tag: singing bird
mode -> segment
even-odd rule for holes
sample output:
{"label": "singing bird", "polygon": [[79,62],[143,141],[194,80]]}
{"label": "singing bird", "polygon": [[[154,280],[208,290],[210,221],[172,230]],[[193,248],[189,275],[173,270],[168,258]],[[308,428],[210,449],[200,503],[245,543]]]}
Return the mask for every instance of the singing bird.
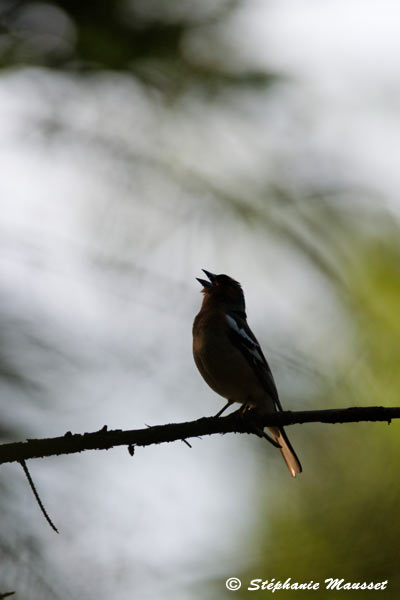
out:
{"label": "singing bird", "polygon": [[[258,342],[247,323],[244,294],[240,284],[225,274],[216,275],[203,269],[208,279],[195,278],[201,283],[204,296],[200,312],[196,316],[193,325],[193,353],[195,362],[200,373],[208,385],[218,394],[227,400],[226,405],[219,411],[218,416],[232,403],[237,402],[261,412],[283,411],[271,370]],[[275,441],[280,447],[281,453],[293,478],[303,470],[283,428],[275,426],[267,428]]]}

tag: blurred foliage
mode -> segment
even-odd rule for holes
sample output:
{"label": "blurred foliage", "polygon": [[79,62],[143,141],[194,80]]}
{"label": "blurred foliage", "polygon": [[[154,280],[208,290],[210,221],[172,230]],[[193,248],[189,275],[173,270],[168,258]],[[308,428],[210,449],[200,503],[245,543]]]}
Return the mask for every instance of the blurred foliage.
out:
{"label": "blurred foliage", "polygon": [[[400,556],[400,516],[397,507],[400,502],[400,490],[395,481],[400,468],[399,423],[395,421],[391,425],[366,423],[329,426],[304,426],[308,435],[303,447],[303,476],[294,482],[284,481],[284,474],[267,489],[264,518],[267,527],[260,525],[259,533],[254,537],[254,547],[259,549],[259,558],[240,576],[245,583],[254,578],[285,580],[290,577],[292,582],[321,582],[319,592],[297,591],[296,596],[306,598],[310,594],[318,598],[325,598],[324,579],[337,578],[352,582],[390,581],[384,593],[386,597],[397,598],[400,581],[398,565]],[[320,407],[376,405],[398,406],[400,394],[400,341],[399,318],[400,294],[400,246],[398,237],[391,237],[390,233],[380,239],[357,239],[357,235],[353,236],[351,248],[357,259],[344,275],[349,284],[345,302],[353,332],[354,346],[342,357],[343,365],[335,375],[336,384],[322,391],[314,403]],[[280,597],[290,598],[294,591],[277,591]],[[331,598],[342,598],[343,591],[329,591]],[[244,587],[235,595],[244,599],[249,594]],[[358,597],[370,596],[373,592],[357,592]],[[268,592],[255,591],[256,597]]]}
{"label": "blurred foliage", "polygon": [[0,0],[0,54],[2,67],[37,65],[83,73],[99,70],[124,71],[132,74],[144,83],[174,95],[197,84],[211,90],[229,86],[263,87],[275,78],[273,74],[241,65],[239,60],[228,68],[226,63],[232,48],[214,46],[218,41],[218,27],[226,21],[239,3],[235,0],[220,0],[216,2],[195,2],[131,0],[92,0],[84,3],[77,1],[21,2],[17,0]]}

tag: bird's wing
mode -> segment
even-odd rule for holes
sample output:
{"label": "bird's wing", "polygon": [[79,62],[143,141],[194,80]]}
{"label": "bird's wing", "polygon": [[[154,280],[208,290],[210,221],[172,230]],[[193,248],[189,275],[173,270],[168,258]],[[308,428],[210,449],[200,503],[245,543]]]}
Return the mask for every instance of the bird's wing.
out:
{"label": "bird's wing", "polygon": [[239,350],[254,370],[262,385],[274,403],[277,410],[283,410],[281,405],[276,387],[271,370],[265,358],[261,348],[255,336],[249,327],[245,318],[237,313],[226,313],[226,319],[228,326],[228,335],[231,341]]}

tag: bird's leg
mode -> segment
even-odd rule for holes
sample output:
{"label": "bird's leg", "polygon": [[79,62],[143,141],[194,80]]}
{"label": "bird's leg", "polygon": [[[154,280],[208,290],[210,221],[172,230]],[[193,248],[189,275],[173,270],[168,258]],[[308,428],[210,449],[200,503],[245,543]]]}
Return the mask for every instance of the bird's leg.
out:
{"label": "bird's leg", "polygon": [[233,402],[229,400],[228,401],[223,407],[215,416],[216,417],[220,417],[223,413]]}

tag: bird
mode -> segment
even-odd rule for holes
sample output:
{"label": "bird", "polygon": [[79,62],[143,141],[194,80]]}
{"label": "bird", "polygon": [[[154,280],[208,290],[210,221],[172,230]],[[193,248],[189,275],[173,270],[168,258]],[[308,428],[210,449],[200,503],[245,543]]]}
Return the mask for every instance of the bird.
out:
{"label": "bird", "polygon": [[[233,403],[243,404],[243,410],[254,409],[261,414],[278,412],[283,410],[272,373],[256,337],[248,326],[244,294],[240,283],[226,274],[215,274],[202,269],[208,279],[195,278],[202,284],[203,299],[201,307],[193,322],[193,353],[195,364],[206,383],[218,394],[226,399],[227,403],[215,416],[219,416]],[[273,439],[264,434],[279,449],[293,478],[302,471],[301,464],[283,428],[279,426],[267,427]]]}

